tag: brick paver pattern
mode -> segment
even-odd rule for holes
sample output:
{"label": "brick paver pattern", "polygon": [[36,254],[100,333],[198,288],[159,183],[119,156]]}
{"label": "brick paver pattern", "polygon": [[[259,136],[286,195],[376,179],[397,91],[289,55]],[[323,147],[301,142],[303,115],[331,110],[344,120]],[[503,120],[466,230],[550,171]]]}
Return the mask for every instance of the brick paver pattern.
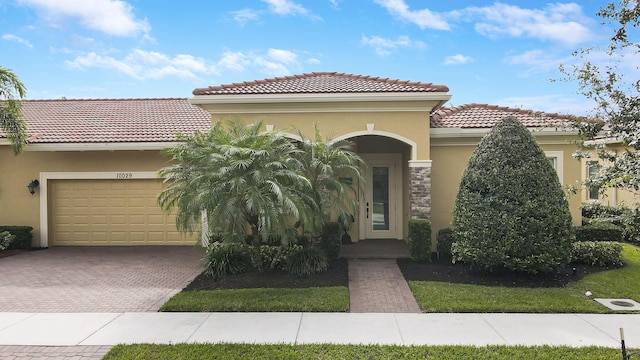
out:
{"label": "brick paver pattern", "polygon": [[49,346],[0,346],[0,360],[24,360],[28,359],[51,360],[98,360],[103,358],[106,353],[110,350],[111,346],[63,346],[59,347]]}
{"label": "brick paver pattern", "polygon": [[196,277],[201,271],[200,260],[204,253],[191,247],[152,246],[148,247],[55,247],[45,250],[31,251],[0,259],[0,312],[136,312],[157,311],[162,304]]}
{"label": "brick paver pattern", "polygon": [[399,268],[395,259],[349,259],[349,277],[350,311],[354,313],[420,313],[421,311],[410,289]]}

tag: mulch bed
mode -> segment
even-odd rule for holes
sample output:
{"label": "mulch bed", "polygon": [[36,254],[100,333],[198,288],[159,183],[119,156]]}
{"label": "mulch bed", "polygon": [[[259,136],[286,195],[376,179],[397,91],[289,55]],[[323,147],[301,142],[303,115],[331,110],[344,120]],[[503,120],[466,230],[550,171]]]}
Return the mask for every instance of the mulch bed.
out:
{"label": "mulch bed", "polygon": [[580,264],[570,264],[559,269],[553,273],[536,276],[505,271],[499,271],[491,273],[470,269],[469,265],[460,263],[452,264],[450,257],[433,258],[432,263],[416,263],[406,259],[399,259],[398,264],[406,280],[423,281],[433,281],[468,284],[495,286],[536,288],[534,287],[564,287],[571,282],[580,280],[586,275],[602,271],[609,270],[609,268],[587,266]]}
{"label": "mulch bed", "polygon": [[317,287],[348,286],[348,265],[347,260],[342,258],[331,263],[327,271],[321,273],[308,276],[294,276],[281,271],[248,272],[248,273],[227,275],[216,280],[212,277],[202,274],[195,278],[183,291],[250,288],[300,288]]}
{"label": "mulch bed", "polygon": [[[503,271],[490,273],[471,270],[468,265],[460,263],[452,264],[451,259],[447,257],[436,258],[430,263],[415,263],[408,259],[398,259],[398,264],[406,280],[429,281],[511,287],[563,287],[573,281],[577,281],[589,274],[607,270],[609,268],[594,267],[577,264],[569,264],[553,273],[539,276],[533,276]],[[228,275],[217,280],[204,274],[200,274],[183,290],[187,291],[250,288],[300,288],[313,287],[348,286],[348,261],[341,258],[332,263],[327,271],[322,273],[304,277],[290,275],[281,271],[250,272],[242,274]]]}
{"label": "mulch bed", "polygon": [[0,251],[0,259],[11,256],[16,255],[27,251],[29,250],[21,249],[7,249],[9,250],[4,250]]}

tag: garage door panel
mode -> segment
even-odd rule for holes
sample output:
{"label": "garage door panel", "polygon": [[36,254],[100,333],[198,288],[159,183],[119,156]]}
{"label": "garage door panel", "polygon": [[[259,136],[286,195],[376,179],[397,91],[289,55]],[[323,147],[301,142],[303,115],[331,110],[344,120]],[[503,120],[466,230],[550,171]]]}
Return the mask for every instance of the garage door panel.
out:
{"label": "garage door panel", "polygon": [[113,245],[117,246],[128,245],[189,245],[195,243],[196,236],[183,236],[175,227],[175,215],[165,215],[157,204],[157,196],[161,190],[161,182],[153,179],[134,180],[49,180],[49,189],[51,196],[49,207],[51,223],[50,233],[52,237],[49,242],[54,246],[67,245]]}

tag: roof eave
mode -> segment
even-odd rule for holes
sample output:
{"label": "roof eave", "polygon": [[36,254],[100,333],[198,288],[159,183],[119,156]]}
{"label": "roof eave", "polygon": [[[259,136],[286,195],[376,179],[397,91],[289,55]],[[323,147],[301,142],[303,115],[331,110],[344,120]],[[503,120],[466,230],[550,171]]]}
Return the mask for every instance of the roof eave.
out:
{"label": "roof eave", "polygon": [[45,143],[29,144],[25,149],[25,151],[43,152],[44,151],[146,151],[158,151],[169,147],[173,147],[179,143],[175,141],[170,142],[133,142],[111,143]]}
{"label": "roof eave", "polygon": [[196,105],[219,104],[234,104],[257,103],[261,104],[274,103],[306,103],[329,102],[392,101],[436,101],[438,105],[433,108],[438,108],[448,101],[452,96],[445,92],[397,92],[393,93],[375,92],[366,92],[364,93],[315,93],[293,94],[236,94],[214,95],[197,95],[189,99],[190,103]]}
{"label": "roof eave", "polygon": [[[430,138],[464,138],[483,137],[492,129],[490,128],[431,128],[430,133]],[[527,127],[534,135],[553,136],[578,136],[578,131],[571,131],[559,130],[555,128],[545,127]]]}

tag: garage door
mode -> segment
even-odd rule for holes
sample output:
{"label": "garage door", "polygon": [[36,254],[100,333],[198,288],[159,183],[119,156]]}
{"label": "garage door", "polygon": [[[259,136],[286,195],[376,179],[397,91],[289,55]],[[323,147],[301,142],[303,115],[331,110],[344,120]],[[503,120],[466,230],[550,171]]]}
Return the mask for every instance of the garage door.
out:
{"label": "garage door", "polygon": [[133,180],[53,180],[49,182],[50,226],[50,246],[83,246],[87,245],[100,246],[159,245],[187,245],[195,243],[195,236],[187,237],[177,231],[175,224],[175,216],[164,215],[157,203],[157,196],[161,190],[161,182],[156,179],[137,179]]}

